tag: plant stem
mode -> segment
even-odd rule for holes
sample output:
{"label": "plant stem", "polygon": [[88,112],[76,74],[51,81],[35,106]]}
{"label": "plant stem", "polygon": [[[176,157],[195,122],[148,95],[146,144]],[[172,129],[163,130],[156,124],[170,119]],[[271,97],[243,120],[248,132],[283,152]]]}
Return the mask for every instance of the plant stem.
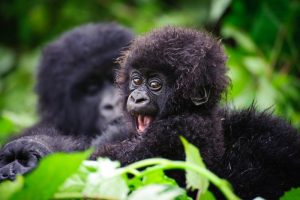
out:
{"label": "plant stem", "polygon": [[137,177],[141,177],[148,173],[155,171],[159,169],[165,170],[172,169],[182,169],[186,170],[187,169],[192,170],[200,174],[200,175],[205,177],[221,190],[227,199],[234,200],[239,200],[240,198],[235,195],[232,191],[227,181],[218,177],[207,169],[203,167],[201,167],[192,163],[181,161],[173,161],[161,158],[152,158],[150,159],[142,160],[127,166],[123,168],[120,168],[120,171],[116,173],[119,174],[125,174],[137,169],[151,166],[152,165],[158,165],[154,167],[143,171],[138,174]]}

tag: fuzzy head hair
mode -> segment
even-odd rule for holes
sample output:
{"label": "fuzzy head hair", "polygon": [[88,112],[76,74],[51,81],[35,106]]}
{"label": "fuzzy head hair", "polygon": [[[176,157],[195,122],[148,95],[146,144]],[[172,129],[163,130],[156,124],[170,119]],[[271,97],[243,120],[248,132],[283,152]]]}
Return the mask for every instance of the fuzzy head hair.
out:
{"label": "fuzzy head hair", "polygon": [[[120,51],[133,39],[133,34],[130,30],[113,23],[99,23],[97,24],[89,24],[81,26],[67,32],[53,42],[46,46],[43,52],[41,60],[38,67],[37,83],[36,88],[39,100],[39,110],[43,120],[52,122],[60,127],[68,126],[75,131],[80,131],[80,123],[86,123],[88,122],[80,122],[79,115],[76,111],[77,107],[74,103],[77,100],[73,97],[72,90],[82,86],[81,80],[88,79],[93,74],[97,80],[110,81],[113,85],[113,79],[114,69],[117,65],[114,60],[120,55]],[[96,118],[86,109],[87,118],[82,121],[89,121],[86,119]],[[87,128],[93,125],[87,124]]]}
{"label": "fuzzy head hair", "polygon": [[226,89],[228,85],[229,79],[226,75],[227,69],[225,64],[227,58],[223,50],[220,42],[207,33],[191,29],[174,27],[167,26],[149,33],[134,40],[128,51],[124,52],[124,55],[119,60],[121,67],[117,78],[117,82],[121,87],[125,95],[126,100],[128,92],[128,83],[131,70],[136,69],[145,68],[164,73],[169,80],[173,80],[172,91],[167,101],[165,110],[166,114],[184,112],[189,110],[198,111],[208,111],[216,105],[220,100],[222,94]]}

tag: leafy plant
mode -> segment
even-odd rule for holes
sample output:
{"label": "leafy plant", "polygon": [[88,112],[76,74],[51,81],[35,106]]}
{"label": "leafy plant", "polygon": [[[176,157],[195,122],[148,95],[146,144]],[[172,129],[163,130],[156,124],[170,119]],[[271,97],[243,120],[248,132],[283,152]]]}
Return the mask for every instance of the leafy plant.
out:
{"label": "leafy plant", "polygon": [[165,175],[164,170],[177,169],[186,171],[187,188],[194,190],[198,190],[198,198],[205,199],[214,199],[213,195],[208,191],[209,181],[217,186],[223,193],[225,197],[232,200],[239,199],[232,191],[228,182],[216,176],[206,168],[203,162],[198,149],[181,137],[186,153],[186,161],[176,161],[160,158],[152,158],[140,161],[121,168],[119,162],[110,160],[106,158],[100,158],[96,161],[83,161],[88,156],[90,151],[82,153],[72,154],[60,154],[51,155],[41,161],[39,167],[26,177],[18,176],[15,182],[6,181],[0,184],[0,191],[3,195],[1,199],[6,200],[59,199],[122,199],[137,200],[142,198],[147,200],[161,199],[165,200],[174,199],[187,200],[191,199],[187,194],[186,190],[179,187],[175,181]]}
{"label": "leafy plant", "polygon": [[[208,190],[210,183],[214,184],[223,194],[227,199],[236,200],[241,199],[234,194],[229,183],[225,180],[218,177],[206,168],[199,151],[197,147],[189,143],[183,138],[181,138],[186,154],[186,161],[175,161],[162,158],[152,158],[139,161],[124,167],[120,167],[119,161],[112,161],[107,158],[100,158],[96,161],[90,161],[84,160],[90,155],[90,151],[79,153],[65,154],[59,153],[51,155],[43,159],[37,169],[25,177],[19,175],[14,182],[6,181],[0,184],[0,188],[1,200],[32,200],[37,199],[42,200],[53,199],[57,200],[62,199],[100,199],[129,200],[174,200],[191,200],[192,198],[187,194],[187,190],[194,190],[199,191],[196,199],[207,200],[215,200],[214,195]],[[165,175],[164,170],[171,170],[169,169],[185,170],[186,174],[187,187],[186,189],[179,187],[176,181]],[[300,187],[285,193],[281,200],[294,200],[299,199]],[[258,197],[257,200],[262,198]]]}

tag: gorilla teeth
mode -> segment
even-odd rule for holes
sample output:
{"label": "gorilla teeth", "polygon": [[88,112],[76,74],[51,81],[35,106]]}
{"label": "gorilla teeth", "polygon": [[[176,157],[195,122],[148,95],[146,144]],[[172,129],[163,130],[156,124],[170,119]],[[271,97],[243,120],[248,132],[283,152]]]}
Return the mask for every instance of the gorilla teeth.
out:
{"label": "gorilla teeth", "polygon": [[153,117],[149,116],[138,115],[137,118],[136,122],[137,128],[138,133],[141,134],[146,130],[146,127],[147,129],[153,120]]}

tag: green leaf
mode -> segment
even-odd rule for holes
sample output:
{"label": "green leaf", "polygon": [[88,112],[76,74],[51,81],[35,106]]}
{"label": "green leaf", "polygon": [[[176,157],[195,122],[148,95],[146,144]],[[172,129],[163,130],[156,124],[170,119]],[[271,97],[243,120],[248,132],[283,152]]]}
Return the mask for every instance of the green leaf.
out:
{"label": "green leaf", "polygon": [[[187,188],[191,188],[192,190],[197,189],[202,193],[203,193],[208,190],[209,183],[208,179],[202,176],[195,172],[190,170],[186,170],[186,174]],[[205,167],[205,165],[202,159],[199,151],[198,148],[188,142],[185,138],[181,137],[180,138],[184,146],[186,157],[186,161],[197,165],[201,167]]]}
{"label": "green leaf", "polygon": [[245,66],[249,72],[255,76],[266,76],[268,75],[268,71],[270,71],[270,65],[263,57],[253,56],[246,56],[241,60],[244,66]]}
{"label": "green leaf", "polygon": [[9,200],[11,196],[22,188],[24,183],[24,178],[21,176],[17,176],[15,181],[7,181],[3,182],[0,184],[0,188],[1,200]]}
{"label": "green leaf", "polygon": [[26,177],[23,189],[15,194],[12,199],[15,200],[45,200],[50,199],[64,181],[77,170],[81,162],[87,158],[90,155],[91,151],[87,151],[82,153],[75,153],[69,154],[63,153],[59,153],[51,155],[42,159],[37,169],[36,169],[30,174]]}
{"label": "green leaf", "polygon": [[98,158],[97,162],[92,163],[90,160],[89,165],[90,168],[93,164],[96,164],[97,170],[96,172],[91,173],[87,176],[87,180],[85,188],[83,190],[83,194],[86,196],[94,196],[103,198],[108,199],[123,199],[128,196],[127,195],[129,191],[129,189],[123,176],[117,175],[117,169],[120,165],[120,163],[116,161],[112,161],[106,158]]}
{"label": "green leaf", "polygon": [[64,183],[60,188],[58,193],[55,194],[62,195],[69,195],[69,193],[82,193],[83,190],[86,184],[88,175],[90,173],[96,172],[98,169],[97,170],[98,165],[97,162],[99,161],[92,161],[86,160],[88,161],[84,161],[80,166],[77,172],[67,179]]}
{"label": "green leaf", "polygon": [[130,179],[128,177],[127,180],[127,184],[131,191],[137,190],[139,188],[143,186],[143,185],[142,181],[140,177],[134,177]]}
{"label": "green leaf", "polygon": [[300,188],[294,188],[289,191],[284,193],[284,195],[279,199],[282,200],[300,200]]}
{"label": "green leaf", "polygon": [[25,113],[16,113],[8,111],[3,111],[3,118],[5,118],[9,120],[15,124],[22,127],[26,127],[32,125],[34,123],[34,119],[33,119]]}
{"label": "green leaf", "polygon": [[115,199],[122,199],[126,198],[129,191],[129,189],[125,181],[126,177],[118,174],[118,168],[120,165],[120,163],[116,161],[112,161],[106,158],[98,158],[98,161],[85,161],[80,168],[79,171],[66,181],[62,187],[61,187],[59,192],[55,194],[55,197],[60,198],[58,197],[70,198],[74,197],[79,198],[84,198],[88,197],[92,198]]}
{"label": "green leaf", "polygon": [[207,191],[201,195],[201,200],[215,200],[216,199],[213,194],[214,193],[209,192],[211,191]]}
{"label": "green leaf", "polygon": [[128,200],[142,200],[140,199],[147,200],[172,200],[176,198],[176,197],[180,197],[181,195],[185,195],[185,191],[182,189],[181,188],[168,185],[164,185],[154,184],[153,185],[149,185],[141,188],[135,191],[129,196]]}
{"label": "green leaf", "polygon": [[127,181],[129,186],[132,190],[136,190],[141,187],[148,185],[155,184],[160,184],[167,185],[178,186],[177,182],[173,179],[165,175],[164,171],[161,169],[156,169],[155,170],[156,166],[152,167],[148,167],[143,171],[144,175],[141,177],[134,177],[130,179]]}
{"label": "green leaf", "polygon": [[[147,175],[143,176],[142,181],[143,185],[158,184],[170,185],[177,186],[177,184],[175,180],[166,176],[163,170],[157,170],[150,173],[146,173],[146,174]],[[145,170],[151,170],[151,167],[150,167]]]}
{"label": "green leaf", "polygon": [[256,53],[257,51],[257,47],[253,40],[251,39],[249,35],[243,32],[236,27],[228,24],[225,24],[222,29],[221,31],[223,36],[229,38],[231,37],[234,38],[237,43],[241,49],[242,49],[249,53]]}
{"label": "green leaf", "polygon": [[67,179],[65,183],[60,188],[58,193],[55,194],[59,194],[66,193],[66,194],[71,193],[81,193],[83,189],[85,186],[85,180],[87,175],[83,175],[85,176],[83,177],[78,174],[76,174]]}
{"label": "green leaf", "polygon": [[221,17],[224,13],[231,3],[231,0],[221,0],[223,1],[216,0],[212,0],[211,3],[212,4],[211,7],[209,15],[209,20],[212,22],[217,22]]}

